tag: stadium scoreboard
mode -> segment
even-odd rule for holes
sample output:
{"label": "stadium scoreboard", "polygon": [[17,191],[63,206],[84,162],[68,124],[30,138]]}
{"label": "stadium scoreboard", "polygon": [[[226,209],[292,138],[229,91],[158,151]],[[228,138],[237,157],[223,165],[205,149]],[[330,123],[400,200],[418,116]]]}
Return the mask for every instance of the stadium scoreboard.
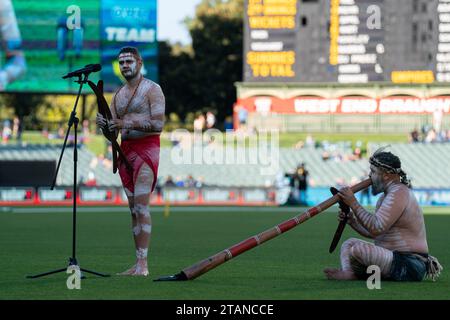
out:
{"label": "stadium scoreboard", "polygon": [[383,81],[397,83],[419,83],[450,82],[450,0],[245,0],[244,29],[244,82],[311,82],[366,83]]}

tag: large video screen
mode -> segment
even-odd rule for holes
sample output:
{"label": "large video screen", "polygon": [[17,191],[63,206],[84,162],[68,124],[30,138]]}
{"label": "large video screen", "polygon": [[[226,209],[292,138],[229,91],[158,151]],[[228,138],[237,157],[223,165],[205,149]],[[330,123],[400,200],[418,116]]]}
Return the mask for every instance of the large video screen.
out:
{"label": "large video screen", "polygon": [[[120,48],[129,45],[138,47],[144,60],[143,74],[149,79],[157,80],[157,47],[156,31],[157,25],[157,0],[99,0],[95,1],[87,0],[0,0],[0,10],[2,14],[0,18],[0,91],[17,92],[74,93],[78,90],[78,84],[74,82],[77,78],[61,79],[67,73],[81,68],[88,64],[102,64],[102,72],[92,73],[89,79],[95,82],[101,79],[105,82],[105,91],[112,92],[123,83],[116,59]],[[86,93],[90,91],[89,87],[85,86]]]}
{"label": "large video screen", "polygon": [[450,0],[246,0],[244,22],[244,82],[313,82],[352,83],[390,82],[395,83],[429,83],[450,81]]}

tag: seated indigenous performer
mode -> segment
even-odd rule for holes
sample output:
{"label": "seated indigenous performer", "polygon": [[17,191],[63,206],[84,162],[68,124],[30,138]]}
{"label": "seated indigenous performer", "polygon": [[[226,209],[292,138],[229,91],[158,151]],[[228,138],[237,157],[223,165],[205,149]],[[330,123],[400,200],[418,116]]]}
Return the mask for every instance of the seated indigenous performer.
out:
{"label": "seated indigenous performer", "polygon": [[[443,268],[436,258],[429,255],[423,213],[411,189],[410,183],[401,167],[401,162],[399,158],[390,152],[383,152],[384,148],[378,150],[370,159],[370,177],[372,181],[372,191],[373,195],[383,192],[376,205],[375,213],[371,214],[362,207],[349,187],[342,188],[338,194],[341,200],[351,208],[350,215],[347,223],[362,236],[374,240],[373,244],[369,242],[353,238],[349,239],[342,244],[340,256],[341,269],[329,268],[323,270],[328,279],[345,280],[367,279],[371,275],[367,273],[367,268],[373,264],[380,268],[382,279],[397,281],[421,281],[425,278],[431,278],[434,282]],[[343,219],[345,215],[342,211],[339,218]]]}
{"label": "seated indigenous performer", "polygon": [[154,190],[157,179],[160,151],[160,135],[163,129],[165,108],[165,97],[159,85],[152,81],[144,78],[141,74],[142,59],[137,49],[133,47],[125,47],[120,50],[118,57],[121,73],[128,82],[115,93],[111,107],[112,120],[108,122],[99,112],[97,116],[96,123],[102,127],[108,126],[109,130],[119,130],[121,134],[121,148],[133,170],[128,170],[123,160],[119,157],[118,168],[124,190],[127,196],[132,220],[132,230],[134,237],[136,256],[136,261],[135,265],[119,275],[147,276],[149,274],[147,260],[148,251],[152,229],[152,225],[149,207],[150,194]]}

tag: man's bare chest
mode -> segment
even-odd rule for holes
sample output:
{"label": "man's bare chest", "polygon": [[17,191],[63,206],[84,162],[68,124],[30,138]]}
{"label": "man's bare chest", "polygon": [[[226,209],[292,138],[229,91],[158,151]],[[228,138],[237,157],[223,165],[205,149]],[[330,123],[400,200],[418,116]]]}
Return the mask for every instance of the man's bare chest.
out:
{"label": "man's bare chest", "polygon": [[115,99],[115,107],[117,112],[120,117],[122,117],[127,114],[145,114],[149,113],[150,107],[145,95],[139,92],[133,95],[133,93],[123,88],[117,95]]}

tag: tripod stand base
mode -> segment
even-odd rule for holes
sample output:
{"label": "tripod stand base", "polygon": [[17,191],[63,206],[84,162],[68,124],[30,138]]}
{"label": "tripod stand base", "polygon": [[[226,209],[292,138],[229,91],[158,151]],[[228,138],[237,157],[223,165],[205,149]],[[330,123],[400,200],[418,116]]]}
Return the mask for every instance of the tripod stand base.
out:
{"label": "tripod stand base", "polygon": [[30,275],[26,276],[26,278],[31,279],[33,279],[49,275],[62,272],[66,272],[67,270],[67,268],[63,268],[65,269],[60,269],[47,272],[35,275]]}
{"label": "tripod stand base", "polygon": [[[110,277],[110,275],[109,274],[105,274],[94,271],[88,270],[89,269],[80,268],[76,259],[74,258],[69,258],[69,263],[68,267],[63,269],[59,269],[39,274],[35,275],[29,275],[25,278],[32,279],[38,278],[53,274],[64,272],[66,272],[69,267],[72,266],[77,266],[79,267],[81,272],[83,272],[95,275],[102,277]],[[82,274],[81,278],[83,279],[87,278]]]}

